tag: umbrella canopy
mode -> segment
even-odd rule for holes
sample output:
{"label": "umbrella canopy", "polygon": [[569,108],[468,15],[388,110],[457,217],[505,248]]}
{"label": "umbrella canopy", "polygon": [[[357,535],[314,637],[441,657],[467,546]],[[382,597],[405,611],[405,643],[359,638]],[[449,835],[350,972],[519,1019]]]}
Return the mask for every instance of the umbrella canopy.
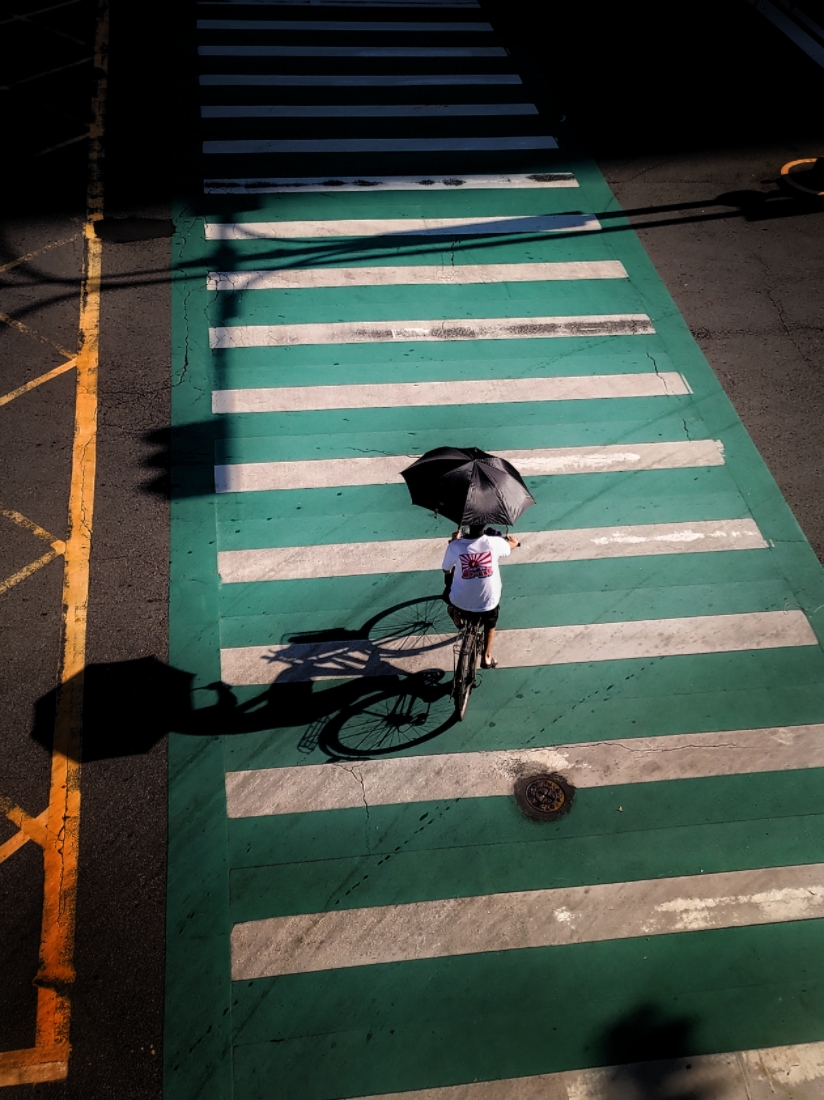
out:
{"label": "umbrella canopy", "polygon": [[517,470],[507,461],[476,448],[460,449],[442,446],[427,452],[402,472],[414,504],[442,514],[456,523],[468,525],[485,523],[507,525],[513,524],[523,512],[535,502]]}

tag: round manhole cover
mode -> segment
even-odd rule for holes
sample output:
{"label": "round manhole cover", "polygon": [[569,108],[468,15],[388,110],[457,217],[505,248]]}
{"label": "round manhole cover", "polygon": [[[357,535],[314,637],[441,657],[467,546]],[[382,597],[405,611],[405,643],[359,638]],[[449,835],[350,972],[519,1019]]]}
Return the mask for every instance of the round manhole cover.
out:
{"label": "round manhole cover", "polygon": [[567,813],[571,809],[575,788],[562,776],[556,773],[522,777],[516,781],[514,793],[517,802],[526,815],[536,820],[545,821],[553,821]]}

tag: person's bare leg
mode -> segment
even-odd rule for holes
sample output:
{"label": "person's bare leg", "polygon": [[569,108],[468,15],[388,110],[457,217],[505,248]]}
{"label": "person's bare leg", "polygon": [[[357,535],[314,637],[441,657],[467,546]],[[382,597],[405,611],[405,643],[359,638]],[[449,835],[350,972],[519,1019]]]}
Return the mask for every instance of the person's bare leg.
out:
{"label": "person's bare leg", "polygon": [[483,661],[488,665],[491,660],[491,651],[494,638],[496,631],[496,627],[487,627],[485,631],[485,649]]}

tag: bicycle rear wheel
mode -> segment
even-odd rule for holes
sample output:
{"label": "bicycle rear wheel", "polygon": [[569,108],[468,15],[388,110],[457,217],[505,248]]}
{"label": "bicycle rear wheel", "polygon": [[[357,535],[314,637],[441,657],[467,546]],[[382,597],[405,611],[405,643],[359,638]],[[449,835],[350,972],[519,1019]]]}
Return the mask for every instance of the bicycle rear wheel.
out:
{"label": "bicycle rear wheel", "polygon": [[464,636],[459,655],[454,680],[453,695],[456,717],[463,721],[467,708],[470,694],[475,683],[475,674],[478,657],[480,641],[480,625],[476,622],[469,622],[464,629]]}

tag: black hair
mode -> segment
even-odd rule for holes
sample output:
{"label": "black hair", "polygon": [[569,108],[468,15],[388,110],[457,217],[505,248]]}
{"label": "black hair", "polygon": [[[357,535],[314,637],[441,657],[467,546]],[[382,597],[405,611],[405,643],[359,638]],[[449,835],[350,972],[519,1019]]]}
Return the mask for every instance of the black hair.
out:
{"label": "black hair", "polygon": [[483,535],[485,530],[485,524],[481,523],[482,524],[472,524],[468,526],[468,537],[475,539]]}

